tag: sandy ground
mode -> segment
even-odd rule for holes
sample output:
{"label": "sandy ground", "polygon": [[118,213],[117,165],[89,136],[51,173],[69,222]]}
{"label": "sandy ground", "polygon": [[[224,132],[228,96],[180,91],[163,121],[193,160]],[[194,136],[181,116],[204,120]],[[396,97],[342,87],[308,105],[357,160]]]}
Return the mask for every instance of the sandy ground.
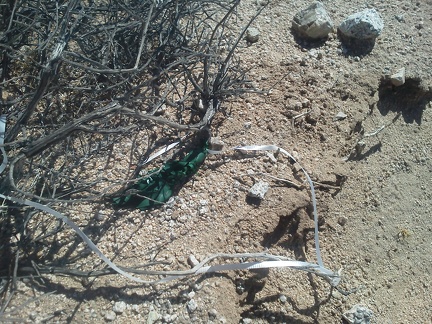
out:
{"label": "sandy ground", "polygon": [[[316,182],[331,186],[317,186],[321,252],[325,267],[336,271],[342,269],[341,289],[352,292],[346,296],[331,288],[323,279],[287,269],[272,269],[268,273],[230,272],[168,284],[146,287],[114,275],[83,281],[52,275],[43,280],[28,280],[18,283],[21,300],[53,292],[27,305],[15,316],[29,322],[54,322],[100,323],[112,320],[117,323],[342,323],[342,314],[358,303],[373,311],[373,323],[427,323],[432,321],[431,284],[432,253],[430,212],[432,204],[429,188],[432,183],[432,108],[421,89],[431,87],[432,63],[432,1],[345,1],[324,1],[336,26],[348,15],[367,7],[375,7],[384,18],[384,29],[371,53],[360,57],[351,56],[345,53],[335,33],[323,44],[318,45],[295,41],[290,29],[293,14],[309,4],[303,1],[273,1],[253,24],[261,33],[259,41],[243,48],[239,54],[244,65],[251,68],[249,77],[257,88],[272,89],[269,95],[249,94],[224,103],[224,112],[216,117],[212,134],[225,142],[225,154],[209,157],[199,172],[180,191],[172,205],[148,212],[124,210],[116,212],[109,205],[72,207],[77,214],[86,211],[88,228],[102,251],[119,264],[132,266],[153,258],[172,262],[166,269],[188,269],[187,257],[192,254],[199,260],[213,253],[261,252],[266,249],[271,253],[316,263],[308,189],[296,189],[259,174],[264,173],[301,183],[293,173],[288,160],[278,155],[275,160],[263,153],[252,157],[232,153],[230,148],[239,145],[275,144],[292,153]],[[380,86],[381,77],[405,66],[411,89],[400,91]],[[245,196],[249,187],[258,180],[266,180],[271,186],[261,205],[251,204]],[[259,1],[244,1],[238,10],[245,20],[260,6]],[[78,261],[80,267],[87,268],[100,264],[96,257],[89,256]],[[354,153],[360,139],[365,143],[361,152]],[[341,191],[336,189],[337,179],[344,179]],[[347,117],[339,121],[335,117],[340,111]],[[365,137],[381,127],[385,126],[377,135]],[[303,117],[292,118],[306,112]]]}

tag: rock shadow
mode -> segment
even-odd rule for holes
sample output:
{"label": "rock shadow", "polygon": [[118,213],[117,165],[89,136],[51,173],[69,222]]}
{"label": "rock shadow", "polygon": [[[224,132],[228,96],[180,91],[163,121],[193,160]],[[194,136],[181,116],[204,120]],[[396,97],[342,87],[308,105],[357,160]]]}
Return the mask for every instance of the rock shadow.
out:
{"label": "rock shadow", "polygon": [[371,53],[375,45],[375,39],[358,39],[350,37],[345,36],[338,30],[337,34],[341,42],[341,49],[345,56],[365,56],[370,53]]}
{"label": "rock shadow", "polygon": [[432,87],[425,85],[421,78],[415,77],[417,78],[407,78],[404,84],[397,87],[393,86],[388,79],[382,79],[378,90],[379,98],[377,105],[377,107],[381,114],[385,116],[391,111],[392,112],[400,113],[406,123],[411,123],[415,122],[419,125],[421,124],[422,114],[427,105],[432,99]]}
{"label": "rock shadow", "polygon": [[316,39],[308,38],[300,34],[292,27],[291,28],[291,33],[294,39],[298,46],[302,48],[307,50],[316,49],[321,47],[327,42],[329,38],[328,36],[323,38]]}

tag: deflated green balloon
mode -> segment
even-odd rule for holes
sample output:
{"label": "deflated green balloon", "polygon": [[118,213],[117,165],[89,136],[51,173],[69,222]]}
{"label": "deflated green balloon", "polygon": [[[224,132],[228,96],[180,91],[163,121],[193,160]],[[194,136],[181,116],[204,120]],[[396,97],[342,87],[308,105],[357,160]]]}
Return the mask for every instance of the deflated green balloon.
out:
{"label": "deflated green balloon", "polygon": [[185,158],[179,161],[169,161],[160,169],[156,169],[149,172],[149,176],[135,183],[130,189],[134,189],[135,193],[119,197],[113,198],[113,204],[118,207],[127,206],[134,207],[143,210],[165,203],[172,195],[175,186],[180,184],[196,173],[204,161],[207,154],[207,144],[204,147],[192,150]]}

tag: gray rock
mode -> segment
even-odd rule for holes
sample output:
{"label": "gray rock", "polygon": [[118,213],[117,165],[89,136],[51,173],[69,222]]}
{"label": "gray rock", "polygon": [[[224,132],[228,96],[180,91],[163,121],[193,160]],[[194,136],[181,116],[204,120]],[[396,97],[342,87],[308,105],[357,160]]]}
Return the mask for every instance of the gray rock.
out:
{"label": "gray rock", "polygon": [[114,321],[116,318],[116,313],[113,311],[107,311],[106,313],[105,311],[104,319],[109,322]]}
{"label": "gray rock", "polygon": [[332,32],[334,25],[324,6],[321,2],[316,2],[305,9],[300,11],[294,16],[292,24],[293,29],[301,36],[306,38],[313,39],[319,39],[326,38],[330,32]]}
{"label": "gray rock", "polygon": [[118,301],[120,302],[116,302],[113,306],[112,310],[117,314],[122,314],[125,310],[127,305],[126,304],[124,301]]}
{"label": "gray rock", "polygon": [[280,295],[279,297],[279,301],[282,303],[286,303],[287,301],[287,297],[284,295]]}
{"label": "gray rock", "polygon": [[397,87],[403,85],[405,82],[405,69],[404,67],[400,69],[395,73],[390,76],[390,80],[393,85]]}
{"label": "gray rock", "polygon": [[341,23],[339,27],[339,31],[343,36],[354,39],[361,40],[373,40],[377,38],[381,33],[384,27],[384,23],[379,13],[374,9],[366,9],[362,11],[353,14],[348,17]]}
{"label": "gray rock", "polygon": [[253,198],[264,199],[265,196],[269,188],[269,184],[268,183],[263,181],[260,181],[256,183],[249,189],[248,196]]}
{"label": "gray rock", "polygon": [[246,41],[250,43],[256,43],[259,39],[260,33],[258,29],[253,27],[249,27],[246,32]]}
{"label": "gray rock", "polygon": [[364,306],[358,304],[354,306],[348,311],[343,314],[343,317],[348,323],[353,324],[370,324],[373,316],[373,311]]}

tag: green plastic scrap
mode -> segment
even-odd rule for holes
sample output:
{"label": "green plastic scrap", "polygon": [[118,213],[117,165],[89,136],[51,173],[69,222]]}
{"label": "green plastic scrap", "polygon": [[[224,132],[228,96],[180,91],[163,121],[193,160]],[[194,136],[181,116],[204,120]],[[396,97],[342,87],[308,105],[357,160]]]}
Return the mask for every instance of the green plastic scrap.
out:
{"label": "green plastic scrap", "polygon": [[[174,187],[183,182],[196,173],[204,161],[207,154],[207,144],[203,147],[199,148],[193,150],[189,153],[180,161],[168,161],[160,170],[156,169],[149,172],[149,176],[137,182],[130,188],[125,191],[125,195],[113,199],[113,204],[118,207],[129,206],[144,210],[163,204],[173,195]],[[126,192],[132,190],[135,192],[126,196]]]}

